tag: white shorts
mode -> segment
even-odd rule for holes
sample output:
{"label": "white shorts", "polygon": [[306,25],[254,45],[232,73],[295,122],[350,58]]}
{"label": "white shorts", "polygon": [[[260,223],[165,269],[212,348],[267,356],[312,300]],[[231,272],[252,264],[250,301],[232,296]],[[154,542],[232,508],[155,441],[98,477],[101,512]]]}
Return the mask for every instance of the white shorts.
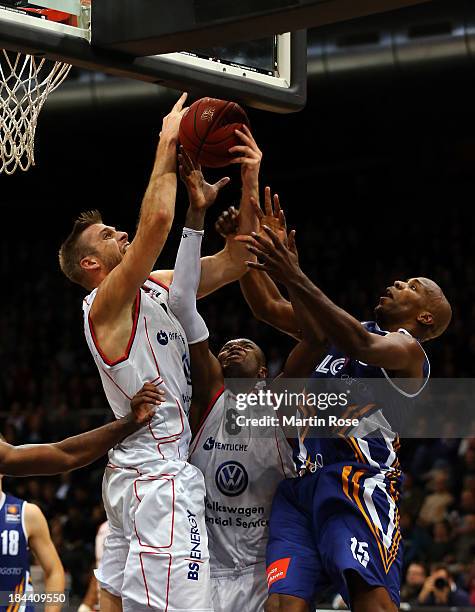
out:
{"label": "white shorts", "polygon": [[215,612],[263,612],[265,602],[268,596],[267,584],[266,567],[264,562],[244,568],[243,570],[228,569],[218,570],[212,570],[211,574],[212,600]]}
{"label": "white shorts", "polygon": [[212,612],[208,545],[204,514],[205,489],[203,476],[197,468],[182,461],[161,461],[148,468],[146,474],[138,474],[136,470],[111,467],[106,468],[103,481],[103,499],[111,533],[105,539],[104,553],[96,575],[101,587],[114,595],[121,597],[124,612],[154,611],[159,612]]}

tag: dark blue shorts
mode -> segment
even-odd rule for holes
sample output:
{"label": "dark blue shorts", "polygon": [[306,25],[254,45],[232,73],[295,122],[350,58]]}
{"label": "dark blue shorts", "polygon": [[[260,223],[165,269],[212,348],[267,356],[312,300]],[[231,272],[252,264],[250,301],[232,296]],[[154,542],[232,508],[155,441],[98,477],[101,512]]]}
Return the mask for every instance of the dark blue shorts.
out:
{"label": "dark blue shorts", "polygon": [[355,570],[368,585],[385,587],[395,604],[399,607],[402,558],[402,550],[395,482],[382,473],[362,464],[343,463],[324,467],[313,474],[283,481],[276,492],[271,512],[267,553],[267,576],[269,592],[296,596],[310,603],[329,588],[340,593],[349,605],[349,596],[345,578],[345,571]]}

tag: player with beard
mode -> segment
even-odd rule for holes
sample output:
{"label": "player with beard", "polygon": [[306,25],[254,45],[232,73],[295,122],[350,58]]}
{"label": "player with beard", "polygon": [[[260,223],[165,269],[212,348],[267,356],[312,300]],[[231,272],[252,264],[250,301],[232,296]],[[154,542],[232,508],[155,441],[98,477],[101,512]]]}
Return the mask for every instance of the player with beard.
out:
{"label": "player with beard", "polygon": [[[291,449],[279,425],[254,427],[237,423],[236,397],[231,389],[224,387],[225,377],[251,381],[249,386],[243,385],[249,391],[265,382],[267,372],[265,356],[260,348],[248,338],[239,338],[228,341],[215,356],[209,349],[207,327],[196,309],[196,295],[199,281],[200,251],[205,213],[210,204],[198,198],[190,198],[190,204],[176,261],[174,279],[170,289],[170,307],[183,325],[190,347],[193,393],[192,410],[205,414],[190,448],[190,461],[204,473],[206,488],[206,518],[210,549],[212,600],[215,612],[262,612],[267,595],[265,572],[265,553],[267,542],[267,527],[273,495],[279,482],[296,474]],[[301,341],[291,353],[284,367],[283,377],[307,377],[323,348]],[[180,160],[182,179],[189,185],[195,180],[196,168],[183,152]],[[275,419],[274,406],[246,406],[245,418],[268,416]]]}
{"label": "player with beard", "polygon": [[[146,380],[165,390],[165,400],[147,428],[130,437],[110,453],[103,483],[103,500],[111,531],[96,575],[101,585],[101,609],[106,612],[174,609],[205,612],[210,609],[209,560],[204,512],[205,487],[202,474],[187,461],[191,434],[188,418],[191,396],[188,343],[182,327],[169,308],[168,285],[173,277],[173,270],[152,271],[166,241],[173,221],[177,186],[176,161],[179,126],[185,110],[185,93],[163,121],[155,162],[142,205],[136,234],[130,245],[126,233],[104,224],[98,213],[85,213],[78,220],[60,250],[60,266],[66,276],[91,292],[83,301],[84,330],[88,346],[97,366],[108,401],[116,417],[121,417],[129,411],[129,399]],[[200,261],[200,295],[205,295],[238,278],[245,272],[245,249],[238,243]],[[243,144],[230,149],[236,156],[232,161],[241,165],[242,190],[241,211],[243,223],[251,229],[255,221],[249,197],[255,194],[261,155],[249,130],[235,131]],[[199,171],[195,189],[205,201],[212,202],[229,179],[225,177],[213,185],[207,184]],[[190,552],[199,546],[199,562],[190,561]]]}
{"label": "player with beard", "polygon": [[[309,437],[304,440],[306,455],[301,458],[304,475],[280,484],[273,503],[267,557],[269,594],[265,612],[308,612],[316,596],[329,586],[339,591],[354,612],[394,612],[399,605],[402,552],[398,505],[402,476],[398,459],[399,439],[384,415],[386,403],[358,413],[359,425],[341,436],[326,439]],[[321,343],[323,331],[329,345],[325,357],[317,362],[313,377],[329,380],[381,379],[386,387],[384,401],[392,407],[407,407],[423,389],[429,377],[429,362],[421,344],[442,335],[450,322],[451,308],[440,287],[430,279],[418,277],[395,281],[380,299],[375,309],[375,321],[361,323],[330,300],[300,269],[295,244],[295,232],[291,232],[288,240],[281,240],[275,231],[265,225],[263,236],[257,234],[244,238],[250,251],[259,260],[249,262],[250,272],[243,280],[246,296],[254,310],[258,309],[268,322],[293,334],[300,334]],[[286,301],[268,275],[286,287],[291,301]]]}

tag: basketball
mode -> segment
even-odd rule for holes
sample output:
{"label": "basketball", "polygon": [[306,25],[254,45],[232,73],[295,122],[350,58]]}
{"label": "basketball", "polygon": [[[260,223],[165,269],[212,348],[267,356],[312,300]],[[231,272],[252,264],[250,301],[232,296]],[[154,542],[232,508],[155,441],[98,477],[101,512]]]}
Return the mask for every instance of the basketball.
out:
{"label": "basketball", "polygon": [[195,162],[207,167],[217,168],[229,165],[234,156],[228,151],[231,147],[243,144],[235,134],[235,129],[242,129],[243,124],[249,126],[249,120],[244,110],[236,103],[219,99],[206,97],[198,100],[191,105],[181,121],[179,139],[185,150]]}

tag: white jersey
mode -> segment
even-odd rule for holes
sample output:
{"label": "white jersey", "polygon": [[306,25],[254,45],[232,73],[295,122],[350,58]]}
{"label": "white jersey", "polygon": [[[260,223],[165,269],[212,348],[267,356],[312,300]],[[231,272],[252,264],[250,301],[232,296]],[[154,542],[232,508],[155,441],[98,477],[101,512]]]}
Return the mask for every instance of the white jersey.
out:
{"label": "white jersey", "polygon": [[[295,468],[290,447],[280,426],[258,427],[245,426],[236,429],[235,420],[236,413],[234,396],[228,389],[221,392],[212,405],[190,449],[190,462],[201,470],[205,476],[206,494],[206,521],[208,533],[212,575],[221,568],[233,568],[238,570],[264,561],[267,542],[268,521],[274,494],[278,484],[285,478],[295,477]],[[244,415],[248,418],[277,415],[272,408],[254,407],[248,406]],[[234,429],[228,428],[231,421]]]}
{"label": "white jersey", "polygon": [[89,313],[97,292],[97,288],[86,297],[83,304],[84,324],[86,339],[99,371],[106,396],[116,418],[126,416],[130,411],[130,400],[145,382],[152,382],[166,392],[166,399],[159,407],[149,425],[129,436],[109,452],[110,463],[115,466],[136,468],[153,461],[180,459],[186,462],[191,434],[188,421],[188,415],[191,396],[191,386],[188,345],[183,328],[168,306],[168,289],[149,278],[138,292],[131,335],[124,356],[112,362],[105,357],[97,343]]}

